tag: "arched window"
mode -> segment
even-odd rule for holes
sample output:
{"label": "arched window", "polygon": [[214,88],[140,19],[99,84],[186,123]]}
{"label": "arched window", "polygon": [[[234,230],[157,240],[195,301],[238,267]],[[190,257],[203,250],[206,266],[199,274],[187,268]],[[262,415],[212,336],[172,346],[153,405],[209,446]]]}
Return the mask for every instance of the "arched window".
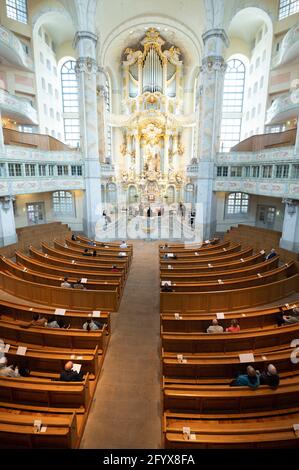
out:
{"label": "arched window", "polygon": [[249,195],[245,193],[237,192],[235,193],[230,193],[227,198],[226,205],[226,214],[229,216],[246,214],[248,213],[249,205]]}
{"label": "arched window", "polygon": [[62,65],[61,70],[62,98],[64,115],[67,113],[67,116],[64,116],[64,122],[65,139],[66,143],[73,147],[77,147],[80,142],[80,132],[79,109],[78,88],[78,84],[75,69],[76,62],[73,60],[68,60]]}
{"label": "arched window", "polygon": [[224,152],[228,152],[230,148],[239,143],[241,130],[243,105],[244,86],[245,80],[245,65],[240,59],[232,59],[227,62],[227,69],[225,74],[224,83],[221,130],[220,147],[220,151]]}
{"label": "arched window", "polygon": [[27,24],[28,22],[27,0],[6,0],[6,5],[7,17],[20,22]]}
{"label": "arched window", "polygon": [[279,5],[279,20],[280,20],[298,12],[299,10],[299,4],[298,0],[280,0]]}
{"label": "arched window", "polygon": [[53,212],[57,214],[73,214],[74,212],[73,197],[71,192],[65,191],[57,191],[53,193]]}

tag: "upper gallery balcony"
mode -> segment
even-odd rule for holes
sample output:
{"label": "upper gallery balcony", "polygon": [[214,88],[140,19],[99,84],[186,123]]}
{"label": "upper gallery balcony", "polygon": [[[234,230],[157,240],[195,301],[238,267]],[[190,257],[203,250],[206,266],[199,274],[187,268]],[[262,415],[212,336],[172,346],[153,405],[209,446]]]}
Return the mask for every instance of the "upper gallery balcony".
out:
{"label": "upper gallery balcony", "polygon": [[270,107],[267,111],[266,122],[267,125],[272,124],[283,123],[297,117],[299,113],[299,87],[286,94],[280,95],[275,99]]}
{"label": "upper gallery balcony", "polygon": [[299,24],[297,24],[287,32],[282,41],[279,52],[276,54],[272,61],[272,67],[273,69],[281,66],[285,64],[290,62],[295,59],[299,57]]}
{"label": "upper gallery balcony", "polygon": [[13,129],[3,128],[4,145],[7,145],[25,147],[33,149],[37,149],[45,151],[75,151],[72,149],[67,145],[52,136],[40,134],[19,132]]}
{"label": "upper gallery balcony", "polygon": [[31,72],[33,68],[33,64],[32,60],[26,51],[24,46],[20,40],[13,33],[2,26],[0,26],[0,63],[6,65],[12,65],[18,68],[24,69]]}
{"label": "upper gallery balcony", "polygon": [[28,101],[15,95],[10,94],[6,90],[0,89],[0,107],[2,118],[7,118],[17,122],[21,124],[30,124],[37,125],[38,123],[37,111],[33,107]]}
{"label": "upper gallery balcony", "polygon": [[231,152],[257,152],[264,149],[269,149],[277,147],[287,147],[295,145],[296,137],[296,129],[291,129],[283,132],[254,135],[242,141],[230,149]]}

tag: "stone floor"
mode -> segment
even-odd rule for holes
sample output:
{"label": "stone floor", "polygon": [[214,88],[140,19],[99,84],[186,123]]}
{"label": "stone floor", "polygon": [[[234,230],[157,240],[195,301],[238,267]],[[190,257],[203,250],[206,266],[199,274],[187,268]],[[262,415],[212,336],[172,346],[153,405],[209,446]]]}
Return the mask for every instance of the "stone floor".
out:
{"label": "stone floor", "polygon": [[120,307],[119,312],[112,314],[112,335],[95,395],[81,444],[81,448],[90,449],[94,448],[109,449],[117,448],[130,449],[153,449],[161,447],[161,419],[160,360],[159,285],[158,242],[143,241],[134,241],[134,253],[133,260]]}

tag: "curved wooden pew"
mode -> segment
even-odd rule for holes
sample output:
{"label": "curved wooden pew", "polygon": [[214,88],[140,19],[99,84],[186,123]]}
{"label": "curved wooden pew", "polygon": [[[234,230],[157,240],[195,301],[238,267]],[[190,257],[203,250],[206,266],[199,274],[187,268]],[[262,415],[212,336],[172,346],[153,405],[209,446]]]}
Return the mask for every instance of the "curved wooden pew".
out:
{"label": "curved wooden pew", "polygon": [[34,345],[41,347],[56,348],[73,350],[80,349],[93,349],[97,346],[102,350],[106,339],[105,328],[93,331],[65,329],[57,328],[37,327],[23,328],[22,325],[15,322],[6,321],[1,319],[0,322],[0,336],[6,343],[10,344],[14,343],[32,347]]}
{"label": "curved wooden pew", "polygon": [[11,343],[8,353],[5,354],[8,360],[8,364],[15,364],[24,363],[24,361],[29,368],[31,377],[42,378],[59,378],[59,375],[63,369],[65,364],[70,358],[71,355],[73,360],[76,364],[81,364],[83,373],[84,375],[89,373],[89,379],[94,380],[98,375],[100,371],[104,356],[103,351],[97,346],[92,350],[82,349],[78,349],[71,354],[66,348],[58,349],[43,347],[39,348],[34,346],[27,348],[26,353],[23,360],[17,353],[17,346],[12,344]]}
{"label": "curved wooden pew", "polygon": [[64,244],[59,241],[54,239],[54,247],[60,249],[64,252],[64,249],[82,254],[86,248],[90,251],[96,251],[99,256],[108,256],[106,257],[116,256],[117,258],[119,252],[127,253],[126,254],[130,261],[132,257],[132,252],[131,248],[120,248],[120,246],[116,247],[110,247],[106,248],[101,246],[94,245],[90,245],[82,241],[74,241],[67,237]]}
{"label": "curved wooden pew", "polygon": [[[47,319],[55,314],[55,309],[49,307],[44,305],[37,306],[33,304],[27,304],[15,303],[0,299],[0,311],[1,319],[9,321],[12,319],[30,322],[34,313],[39,314]],[[79,310],[79,311],[67,309],[66,310],[64,317],[67,324],[70,323],[72,328],[81,329],[87,318],[92,317],[93,313],[90,311]],[[100,311],[100,317],[96,320],[106,325],[106,331],[110,333],[110,313],[106,311]]]}
{"label": "curved wooden pew", "polygon": [[82,409],[87,410],[89,405],[91,390],[89,386],[89,374],[86,374],[85,379],[81,382],[70,382],[54,381],[36,378],[10,378],[0,376],[0,400],[8,402],[27,404],[31,405],[34,403],[39,406],[53,407],[60,407],[69,408],[74,411]]}
{"label": "curved wooden pew", "polygon": [[9,276],[2,272],[0,272],[0,288],[9,293],[17,297],[31,301],[63,308],[67,306],[74,309],[82,309],[116,311],[118,307],[118,295],[117,290],[103,291],[88,290],[66,289],[59,287],[54,287],[31,282]]}
{"label": "curved wooden pew", "polygon": [[[68,415],[59,416],[43,414],[42,416],[32,411],[25,414],[16,414],[0,408],[0,449],[16,449],[20,448],[39,449],[68,449],[77,447],[79,443],[78,431],[76,421],[76,414],[72,413]],[[42,425],[46,427],[46,432],[36,432],[33,423],[38,418],[42,420]]]}
{"label": "curved wooden pew", "polygon": [[[2,271],[28,281],[52,286],[60,287],[62,282],[64,278],[60,276],[46,275],[30,269],[20,264],[17,264],[10,260],[4,259],[0,257],[0,267]],[[119,282],[115,281],[100,281],[88,279],[84,286],[86,289],[95,290],[107,290],[116,289],[120,297],[121,294],[121,287]],[[69,278],[69,282],[76,282],[78,278],[78,277]]]}
{"label": "curved wooden pew", "polygon": [[[237,243],[233,243],[226,247],[214,249],[209,251],[205,250],[194,251],[178,252],[180,253],[175,252],[177,255],[177,259],[182,260],[186,260],[186,262],[195,258],[198,259],[205,259],[218,256],[225,255],[227,256],[233,253],[239,252],[241,249],[241,244]],[[160,260],[164,260],[165,253],[159,253]]]}
{"label": "curved wooden pew", "polygon": [[172,252],[177,254],[182,253],[186,253],[190,252],[191,253],[200,252],[200,253],[204,252],[210,253],[208,252],[212,252],[215,250],[220,250],[224,248],[228,248],[230,246],[231,242],[232,241],[226,240],[213,245],[207,245],[198,243],[197,245],[191,244],[185,243],[187,244],[181,244],[181,246],[179,247],[172,247],[172,245],[169,247],[165,248],[161,247],[159,248],[159,252],[160,254],[164,254],[169,252],[172,253]]}
{"label": "curved wooden pew", "polygon": [[51,248],[46,248],[44,244],[42,248],[48,252],[42,253],[32,248],[29,248],[29,252],[32,257],[43,262],[46,262],[52,265],[70,268],[76,267],[78,271],[79,270],[95,272],[100,271],[106,270],[110,271],[114,264],[118,270],[123,271],[125,277],[128,272],[128,264],[126,260],[119,258],[117,262],[110,261],[97,259],[92,257],[78,257],[74,255],[68,255],[67,253],[59,252]]}
{"label": "curved wooden pew", "polygon": [[295,274],[288,278],[259,286],[251,287],[240,289],[221,291],[213,291],[201,293],[193,292],[160,292],[160,304],[161,312],[180,312],[185,313],[185,311],[194,312],[224,312],[232,310],[249,308],[269,303],[286,297],[293,294],[299,290],[299,274]]}
{"label": "curved wooden pew", "polygon": [[39,259],[34,259],[23,254],[17,251],[15,256],[17,263],[30,269],[38,271],[42,273],[46,273],[62,277],[68,277],[77,279],[81,276],[91,280],[95,279],[111,281],[119,281],[123,287],[125,279],[124,272],[121,267],[118,272],[111,271],[111,269],[107,270],[106,268],[100,271],[85,271],[81,269],[80,270],[76,269],[76,265],[71,268],[65,267],[61,267],[49,264],[49,260],[46,264],[44,258],[40,261]]}
{"label": "curved wooden pew", "polygon": [[170,264],[173,266],[180,266],[182,267],[191,265],[192,266],[199,266],[210,264],[213,266],[214,264],[225,263],[250,256],[254,253],[252,248],[246,248],[241,251],[237,251],[227,255],[223,255],[223,253],[216,255],[218,254],[208,256],[208,255],[189,257],[191,258],[184,258],[172,259],[172,258],[164,260],[165,259],[160,259],[160,265],[162,269]]}
{"label": "curved wooden pew", "polygon": [[[200,380],[210,378],[217,384],[216,378],[226,378],[231,380],[240,373],[245,373],[246,364],[240,362],[238,353],[230,353],[218,355],[214,354],[206,355],[204,353],[196,354],[184,354],[184,358],[187,362],[180,362],[174,353],[167,353],[162,353],[163,375],[168,378],[172,377],[183,378],[191,378]],[[254,354],[254,367],[261,371],[263,371],[266,364],[272,363],[276,366],[280,374],[285,371],[294,371],[299,375],[299,364],[293,364],[290,359],[293,348],[287,348],[280,351],[276,351],[264,353],[258,353]],[[167,382],[162,388],[169,388],[170,386]],[[174,383],[171,387],[175,388],[178,383]]]}
{"label": "curved wooden pew", "polygon": [[262,274],[258,273],[254,275],[244,277],[240,279],[228,279],[224,280],[220,279],[216,281],[212,280],[191,283],[176,281],[171,284],[175,292],[199,292],[220,291],[244,288],[265,284],[289,277],[298,272],[294,262],[287,265],[282,266]]}
{"label": "curved wooden pew", "polygon": [[37,259],[45,258],[50,261],[54,259],[60,261],[60,264],[65,263],[74,264],[77,266],[83,266],[87,267],[91,270],[98,270],[102,268],[108,269],[112,267],[112,265],[117,265],[118,268],[122,267],[127,274],[128,270],[128,265],[129,267],[128,259],[124,257],[110,258],[98,258],[90,256],[77,255],[73,253],[68,254],[67,252],[63,252],[52,248],[42,243],[43,254],[34,248],[29,248],[30,255]]}
{"label": "curved wooden pew", "polygon": [[259,330],[242,331],[235,333],[222,333],[218,334],[198,333],[161,333],[162,345],[164,351],[183,353],[184,352],[192,353],[201,352],[226,352],[242,350],[258,351],[267,348],[284,348],[294,339],[298,337],[299,331],[299,324],[285,326],[282,328],[274,328]]}
{"label": "curved wooden pew", "polygon": [[222,279],[221,280],[238,278],[255,274],[259,273],[263,273],[271,270],[278,266],[279,257],[274,257],[267,261],[262,261],[261,263],[257,263],[253,265],[242,267],[238,269],[234,269],[223,271],[219,271],[215,272],[212,268],[207,272],[183,273],[179,272],[176,270],[164,270],[161,274],[161,280],[169,280],[172,282],[185,282],[189,283],[201,281],[215,280]]}
{"label": "curved wooden pew", "polygon": [[[206,415],[191,413],[177,413],[165,412],[163,418],[163,430],[165,438],[165,444],[166,448],[213,449],[238,449],[295,448],[299,448],[299,440],[292,426],[299,421],[299,408],[291,408],[286,410],[260,411],[253,413],[229,413],[231,414],[220,413],[215,415],[211,414]],[[186,438],[183,433],[183,427],[189,427],[191,432],[196,437],[192,440]]]}
{"label": "curved wooden pew", "polygon": [[214,263],[205,262],[199,265],[186,265],[180,266],[172,264],[169,260],[168,265],[160,263],[160,270],[161,276],[170,272],[176,274],[176,273],[180,274],[183,273],[187,274],[194,273],[201,273],[208,272],[212,273],[221,272],[227,270],[242,268],[242,267],[249,266],[259,263],[264,260],[264,254],[260,253],[254,255],[238,259],[240,260],[226,262]]}
{"label": "curved wooden pew", "polygon": [[[218,238],[213,238],[213,239],[206,241],[205,241],[198,243],[192,243],[188,244],[189,247],[193,246],[198,247],[199,245],[204,246],[209,246],[216,245],[220,243],[220,239]],[[170,245],[167,241],[168,248],[178,248],[180,249],[185,244],[181,243],[173,243],[172,241]],[[161,244],[163,245],[159,245],[159,249],[162,249],[163,246],[165,246],[165,244]]]}
{"label": "curved wooden pew", "polygon": [[[161,326],[164,332],[206,332],[207,329],[211,324],[212,319],[215,318],[215,314],[203,313],[196,314],[196,312],[192,313],[186,312],[183,314],[177,312],[178,315],[166,312],[161,314]],[[251,311],[238,311],[225,313],[225,318],[220,321],[221,325],[224,329],[230,326],[231,320],[236,319],[241,327],[241,330],[251,328],[263,328],[269,326],[273,326],[277,324],[277,315],[281,313],[282,305],[278,305],[278,306],[253,310]],[[293,306],[299,305],[299,299],[291,304]]]}
{"label": "curved wooden pew", "polygon": [[285,380],[281,382],[278,388],[274,390],[269,387],[264,385],[255,390],[249,389],[249,387],[230,387],[226,385],[198,385],[180,389],[179,386],[174,390],[164,390],[164,406],[166,410],[191,410],[203,413],[224,412],[237,413],[249,411],[253,412],[263,410],[282,409],[298,405],[299,381],[299,377],[293,377]]}

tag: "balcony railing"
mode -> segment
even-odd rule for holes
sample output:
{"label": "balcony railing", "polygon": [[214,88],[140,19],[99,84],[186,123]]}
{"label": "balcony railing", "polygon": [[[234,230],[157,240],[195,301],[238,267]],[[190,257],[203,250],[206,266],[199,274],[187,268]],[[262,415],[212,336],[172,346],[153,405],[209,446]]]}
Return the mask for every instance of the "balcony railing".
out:
{"label": "balcony railing", "polygon": [[254,135],[244,140],[231,148],[231,152],[257,152],[261,150],[270,148],[291,146],[295,145],[296,137],[296,129],[292,129],[282,132],[257,135]]}
{"label": "balcony railing", "polygon": [[25,147],[43,150],[48,151],[60,151],[58,150],[67,151],[75,151],[69,147],[69,146],[51,136],[47,135],[31,133],[26,133],[15,131],[17,130],[3,128],[4,142],[5,145],[9,145]]}
{"label": "balcony railing", "polygon": [[24,68],[31,71],[33,68],[33,62],[30,56],[26,52],[20,40],[13,33],[2,26],[0,26],[0,55],[2,59],[9,63],[18,67]]}
{"label": "balcony railing", "polygon": [[0,89],[0,106],[2,117],[7,117],[23,124],[32,124],[37,125],[38,123],[37,111],[33,107],[28,101],[17,96],[9,93],[6,90]]}
{"label": "balcony railing", "polygon": [[103,163],[101,163],[101,173],[104,177],[104,175],[108,175],[110,176],[114,174],[115,172],[115,166],[111,164]]}
{"label": "balcony railing", "polygon": [[289,120],[298,116],[299,112],[299,87],[286,94],[277,97],[273,102],[271,106],[267,111],[266,120],[266,124],[272,124],[285,122]]}
{"label": "balcony railing", "polygon": [[272,61],[272,67],[273,69],[293,60],[294,58],[298,57],[299,51],[299,24],[297,24],[287,32],[282,41],[279,52],[276,54]]}

